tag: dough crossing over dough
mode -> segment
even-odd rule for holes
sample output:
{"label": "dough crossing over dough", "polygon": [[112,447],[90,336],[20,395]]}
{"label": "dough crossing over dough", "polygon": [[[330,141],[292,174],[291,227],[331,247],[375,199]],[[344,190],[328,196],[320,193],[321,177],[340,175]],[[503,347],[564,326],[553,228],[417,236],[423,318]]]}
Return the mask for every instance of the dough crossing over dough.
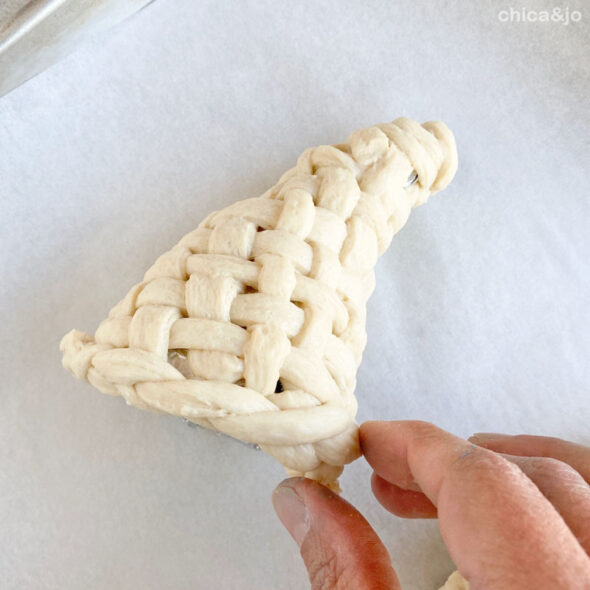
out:
{"label": "dough crossing over dough", "polygon": [[359,456],[355,390],[356,374],[366,342],[365,325],[366,303],[374,287],[374,268],[378,257],[386,250],[394,234],[406,223],[411,210],[450,182],[458,166],[455,142],[450,130],[441,122],[418,123],[406,118],[354,132],[344,144],[311,148],[302,153],[295,167],[286,172],[275,185],[260,197],[243,200],[213,213],[169,251],[162,255],[145,275],[111,311],[93,336],[73,329],[60,341],[64,368],[105,393],[123,397],[127,403],[143,409],[176,415],[261,447],[282,463],[290,474],[310,477],[335,488],[343,466]]}

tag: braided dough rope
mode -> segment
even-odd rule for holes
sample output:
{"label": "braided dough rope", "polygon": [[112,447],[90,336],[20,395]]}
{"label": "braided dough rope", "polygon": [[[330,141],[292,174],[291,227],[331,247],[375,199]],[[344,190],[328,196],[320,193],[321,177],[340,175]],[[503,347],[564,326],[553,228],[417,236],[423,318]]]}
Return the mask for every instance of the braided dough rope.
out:
{"label": "braided dough rope", "polygon": [[453,133],[441,122],[418,123],[402,118],[353,133],[346,144],[310,148],[300,156],[295,167],[285,173],[276,185],[259,197],[243,200],[212,214],[157,261],[100,324],[94,336],[73,330],[62,339],[63,366],[78,378],[86,380],[104,393],[123,397],[127,403],[143,409],[176,415],[261,447],[281,462],[291,474],[304,475],[336,488],[343,465],[359,457],[354,390],[357,370],[365,344],[365,305],[374,287],[374,266],[396,232],[405,224],[411,209],[448,184],[456,171],[457,157]]}

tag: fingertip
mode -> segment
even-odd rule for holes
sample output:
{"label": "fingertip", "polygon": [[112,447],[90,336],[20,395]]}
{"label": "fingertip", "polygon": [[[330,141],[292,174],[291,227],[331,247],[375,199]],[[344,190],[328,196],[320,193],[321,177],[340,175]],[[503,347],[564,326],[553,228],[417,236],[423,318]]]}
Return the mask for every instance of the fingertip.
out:
{"label": "fingertip", "polygon": [[303,482],[308,481],[305,477],[296,476],[298,477],[290,477],[286,478],[279,483],[275,488],[273,493],[282,488],[288,487],[289,488],[296,489],[299,485],[304,485]]}
{"label": "fingertip", "polygon": [[297,484],[297,482],[284,481],[276,487],[273,493],[272,500],[273,507],[279,519],[300,548],[310,528],[310,522],[309,513],[305,502],[301,495],[297,492],[296,486],[291,485],[292,483]]}
{"label": "fingertip", "polygon": [[426,436],[434,434],[439,434],[443,432],[440,428],[430,422],[419,420],[404,420],[382,421],[375,420],[364,422],[359,428],[361,441],[369,442],[374,437],[400,432],[406,435],[417,435]]}
{"label": "fingertip", "polygon": [[359,428],[359,439],[362,450],[363,442],[367,442],[371,438],[372,434],[378,430],[385,423],[381,421],[371,420],[372,421],[367,421],[361,424]]}
{"label": "fingertip", "polygon": [[381,505],[387,510],[398,517],[407,518],[437,518],[437,509],[427,497],[422,492],[411,490],[406,490],[388,482],[374,472],[371,479],[371,487],[374,495]]}
{"label": "fingertip", "polygon": [[391,423],[393,421],[373,420],[367,420],[361,424],[359,428],[362,430],[363,429],[370,429],[374,427],[382,425]]}
{"label": "fingertip", "polygon": [[278,515],[277,506],[277,497],[286,490],[290,490],[296,492],[298,486],[302,485],[300,480],[306,479],[302,477],[288,477],[281,481],[273,490],[271,497],[272,504]]}
{"label": "fingertip", "polygon": [[[425,491],[419,484],[418,477],[412,472],[409,462],[409,453],[412,448],[416,454],[424,453],[421,449],[435,448],[448,443],[448,440],[459,440],[429,422],[414,420],[416,421],[398,421],[382,422],[378,421],[366,423],[361,426],[361,447],[364,457],[376,473],[385,480],[406,490]],[[428,479],[432,479],[432,470],[427,470]]]}
{"label": "fingertip", "polygon": [[351,504],[324,486],[307,478],[297,477],[283,480],[273,492],[273,504],[279,518],[298,545],[312,581],[312,587],[383,589],[399,588],[396,576],[392,568],[389,554],[368,522]]}
{"label": "fingertip", "polygon": [[362,453],[366,455],[367,452],[371,451],[375,452],[379,450],[387,451],[386,443],[392,432],[398,430],[403,427],[406,421],[383,421],[373,420],[364,422],[359,428],[359,441]]}

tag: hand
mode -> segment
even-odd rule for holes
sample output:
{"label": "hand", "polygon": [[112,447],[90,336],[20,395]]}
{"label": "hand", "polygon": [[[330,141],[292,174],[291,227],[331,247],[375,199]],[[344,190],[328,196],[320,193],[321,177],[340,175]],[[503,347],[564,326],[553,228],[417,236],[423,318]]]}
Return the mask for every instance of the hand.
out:
{"label": "hand", "polygon": [[[470,583],[470,590],[562,590],[590,590],[590,448],[553,438],[529,436],[477,435],[468,442],[425,422],[402,421],[398,422],[366,422],[360,429],[361,448],[366,459],[373,469],[372,490],[379,502],[394,515],[412,518],[438,518],[443,539],[458,568]],[[273,493],[273,504],[280,519],[297,543],[309,574],[312,590],[398,590],[400,586],[386,549],[364,517],[350,504],[320,484],[304,478],[291,478],[282,482]]]}

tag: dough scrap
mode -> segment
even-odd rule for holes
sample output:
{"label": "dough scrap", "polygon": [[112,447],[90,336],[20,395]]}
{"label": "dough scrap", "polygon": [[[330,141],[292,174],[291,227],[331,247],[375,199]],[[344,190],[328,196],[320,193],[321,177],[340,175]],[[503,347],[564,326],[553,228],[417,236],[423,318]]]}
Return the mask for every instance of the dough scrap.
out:
{"label": "dough scrap", "polygon": [[147,410],[172,414],[261,447],[282,463],[290,474],[311,477],[335,489],[344,465],[359,457],[355,388],[356,374],[366,342],[365,323],[366,303],[375,285],[374,266],[396,232],[406,223],[411,210],[450,182],[458,166],[455,142],[451,131],[441,122],[418,123],[406,118],[354,132],[344,144],[311,148],[302,153],[295,167],[286,172],[275,185],[260,197],[243,200],[213,213],[169,251],[162,255],[97,328],[95,337],[72,329],[60,342],[64,368],[105,393],[123,397],[128,404]]}
{"label": "dough scrap", "polygon": [[459,571],[454,571],[449,577],[443,586],[438,589],[440,590],[469,590],[469,584],[460,573]]}

